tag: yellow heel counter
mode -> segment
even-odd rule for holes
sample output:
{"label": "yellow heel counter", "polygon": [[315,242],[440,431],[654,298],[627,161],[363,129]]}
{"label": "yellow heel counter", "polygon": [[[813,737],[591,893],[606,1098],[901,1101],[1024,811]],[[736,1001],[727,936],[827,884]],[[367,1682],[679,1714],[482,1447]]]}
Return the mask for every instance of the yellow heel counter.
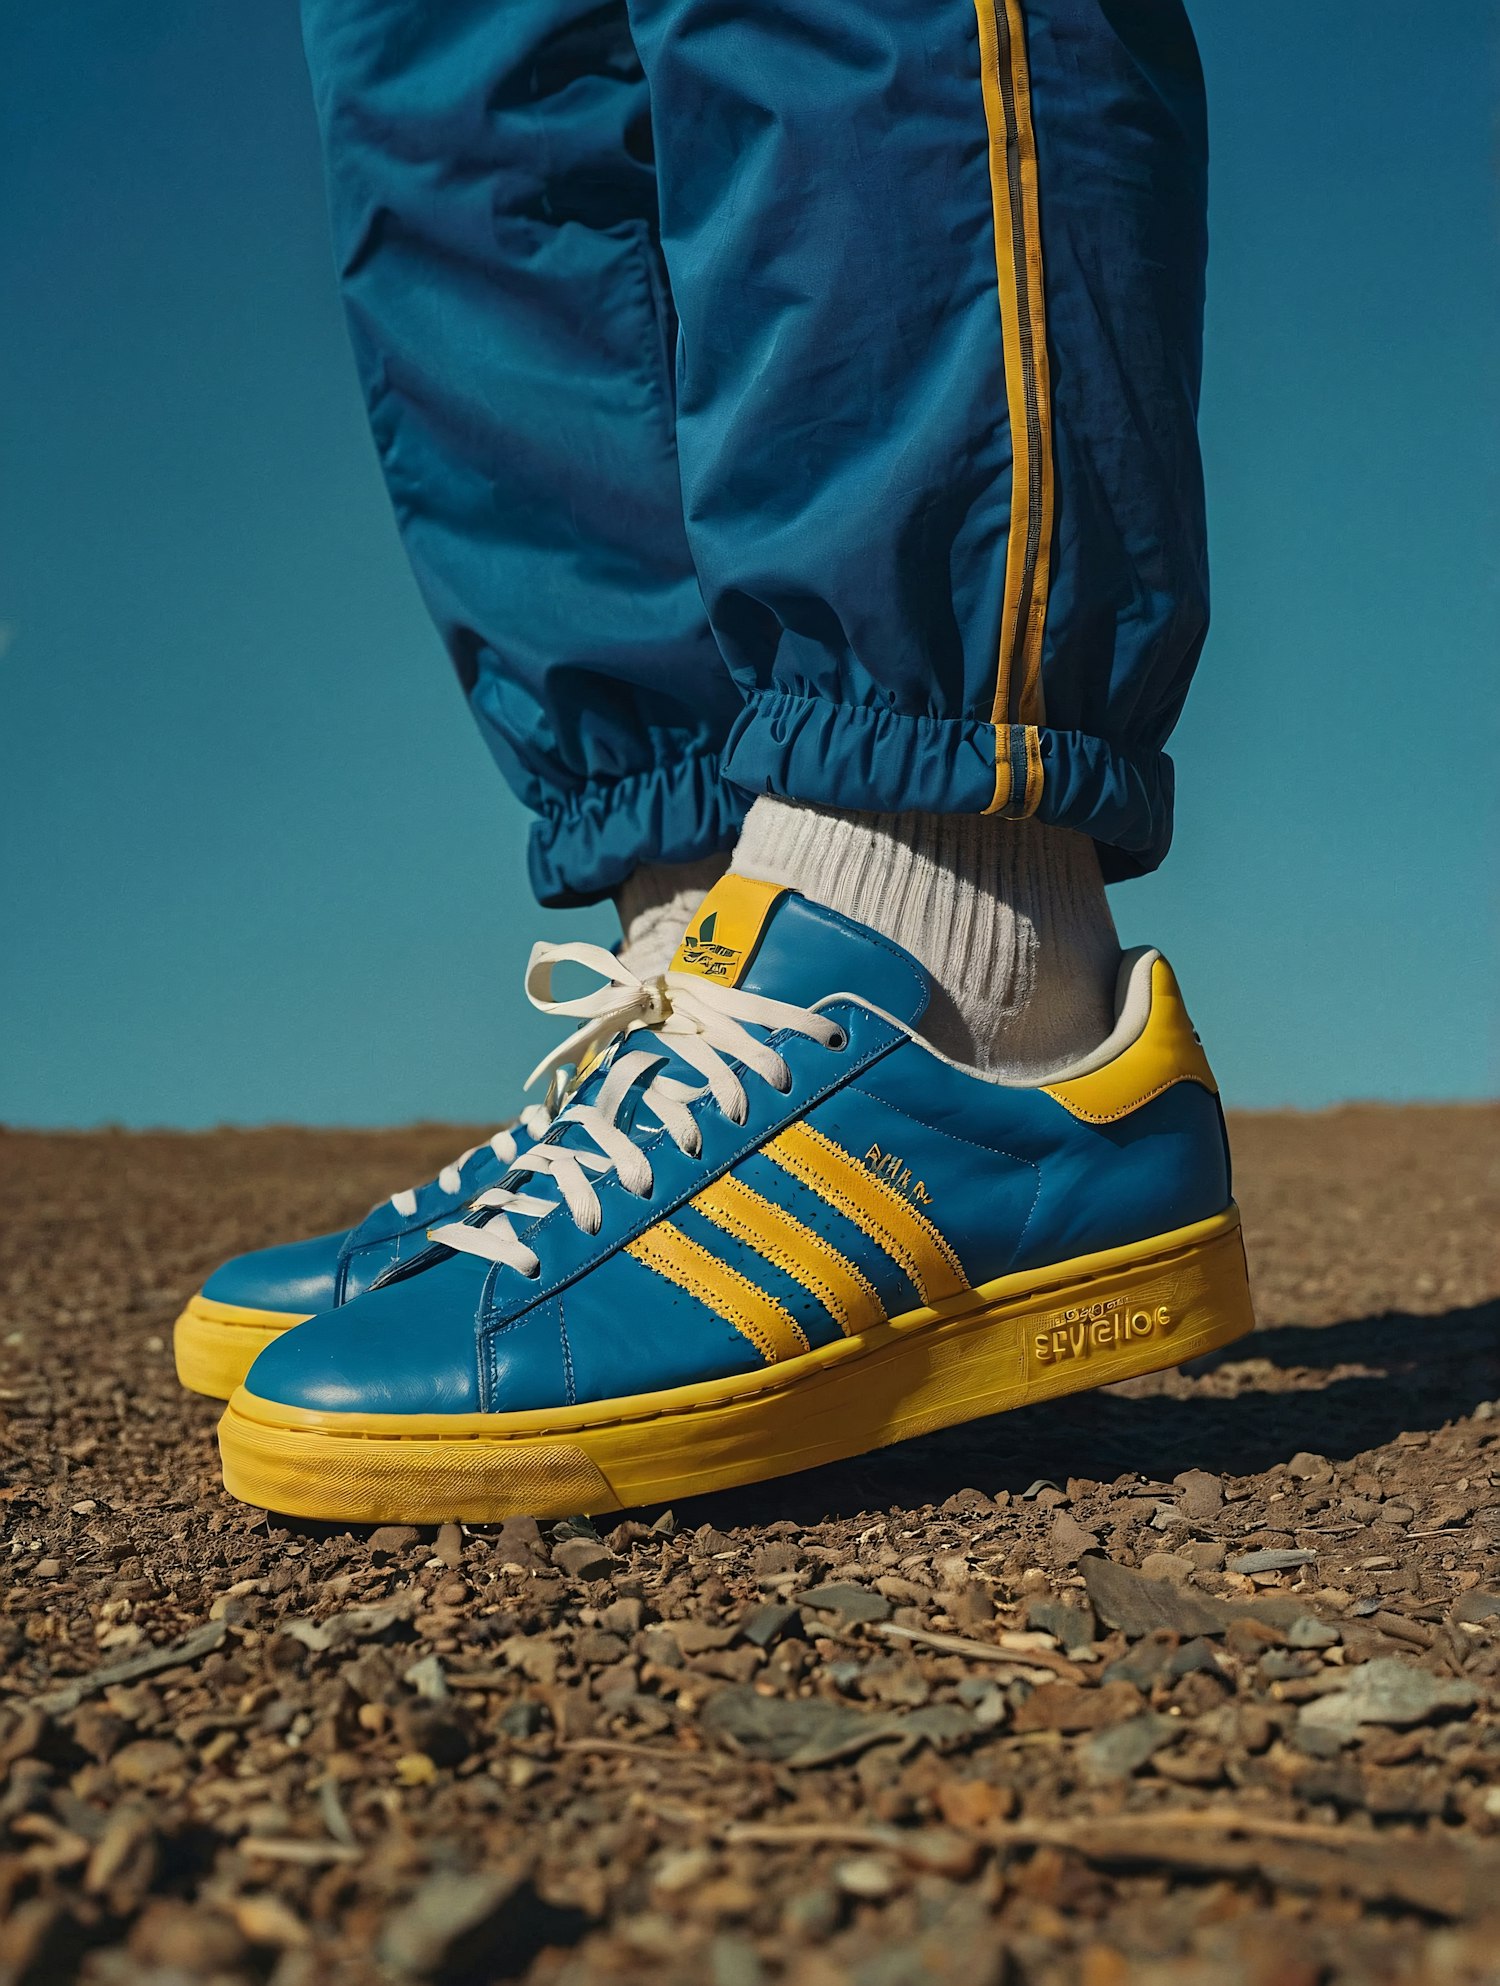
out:
{"label": "yellow heel counter", "polygon": [[1159,955],[1152,964],[1150,1013],[1138,1039],[1112,1061],[1091,1073],[1044,1087],[1045,1092],[1081,1121],[1100,1124],[1118,1120],[1180,1081],[1195,1081],[1216,1095],[1218,1087],[1200,1041],[1190,1019],[1176,977],[1167,961]]}

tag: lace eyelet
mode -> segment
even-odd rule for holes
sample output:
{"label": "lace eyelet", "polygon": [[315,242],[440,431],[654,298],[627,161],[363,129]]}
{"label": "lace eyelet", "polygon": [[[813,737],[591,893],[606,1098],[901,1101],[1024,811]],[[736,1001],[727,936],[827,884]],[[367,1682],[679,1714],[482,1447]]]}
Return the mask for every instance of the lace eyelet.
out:
{"label": "lace eyelet", "polygon": [[840,1027],[835,1037],[826,1044],[830,1052],[841,1055],[850,1046],[850,1036],[848,1030]]}

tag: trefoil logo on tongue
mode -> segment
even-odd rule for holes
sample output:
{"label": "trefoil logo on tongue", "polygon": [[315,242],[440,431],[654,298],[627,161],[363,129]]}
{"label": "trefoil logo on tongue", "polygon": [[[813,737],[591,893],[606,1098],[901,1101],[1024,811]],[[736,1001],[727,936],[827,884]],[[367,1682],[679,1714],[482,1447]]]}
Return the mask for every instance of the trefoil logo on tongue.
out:
{"label": "trefoil logo on tongue", "polygon": [[781,886],[731,874],[722,879],[706,899],[697,918],[684,935],[670,969],[713,980],[729,986],[736,985],[747,967],[776,901],[784,892]]}

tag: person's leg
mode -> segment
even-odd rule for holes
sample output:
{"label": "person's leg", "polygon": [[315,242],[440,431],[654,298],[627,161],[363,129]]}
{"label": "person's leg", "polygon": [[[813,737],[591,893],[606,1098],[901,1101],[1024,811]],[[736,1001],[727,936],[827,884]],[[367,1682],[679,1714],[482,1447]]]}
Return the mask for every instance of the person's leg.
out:
{"label": "person's leg", "polygon": [[894,935],[933,969],[945,997],[931,1025],[948,1051],[1002,1074],[1040,1069],[1092,1046],[1110,1026],[1117,949],[1101,881],[1153,869],[1170,840],[1173,768],[1164,751],[1206,632],[1206,570],[1196,418],[1205,244],[1205,120],[1197,52],[1178,0],[891,0],[860,10],[821,0],[726,12],[713,0],[629,0],[653,101],[666,259],[680,319],[678,433],[689,540],[718,642],[746,699],[724,757],[726,775],[756,799],[735,866],[796,887]]}
{"label": "person's leg", "polygon": [[634,882],[624,921],[656,918],[713,878],[747,803],[719,774],[720,749],[740,702],[709,630],[681,521],[672,364],[676,324],[661,262],[646,89],[621,5],[585,0],[445,0],[303,0],[305,40],[325,149],[337,264],[368,412],[405,547],[483,734],[509,784],[538,817],[530,842],[530,877],[544,904],[590,901]]}

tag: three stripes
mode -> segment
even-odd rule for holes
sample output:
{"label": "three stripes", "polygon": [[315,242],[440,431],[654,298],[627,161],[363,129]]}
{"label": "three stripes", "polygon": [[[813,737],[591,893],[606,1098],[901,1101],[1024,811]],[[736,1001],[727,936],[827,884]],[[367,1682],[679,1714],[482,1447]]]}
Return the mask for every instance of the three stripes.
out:
{"label": "three stripes", "polygon": [[[929,1303],[968,1287],[961,1262],[939,1229],[892,1185],[874,1175],[834,1141],[804,1121],[788,1126],[759,1151],[880,1245]],[[730,1173],[713,1182],[689,1203],[696,1212],[804,1287],[850,1336],[884,1320],[885,1310],[870,1279],[825,1237]],[[810,1341],[784,1304],[669,1220],[663,1220],[627,1245],[627,1253],[689,1294],[741,1332],[772,1364],[808,1351]]]}

